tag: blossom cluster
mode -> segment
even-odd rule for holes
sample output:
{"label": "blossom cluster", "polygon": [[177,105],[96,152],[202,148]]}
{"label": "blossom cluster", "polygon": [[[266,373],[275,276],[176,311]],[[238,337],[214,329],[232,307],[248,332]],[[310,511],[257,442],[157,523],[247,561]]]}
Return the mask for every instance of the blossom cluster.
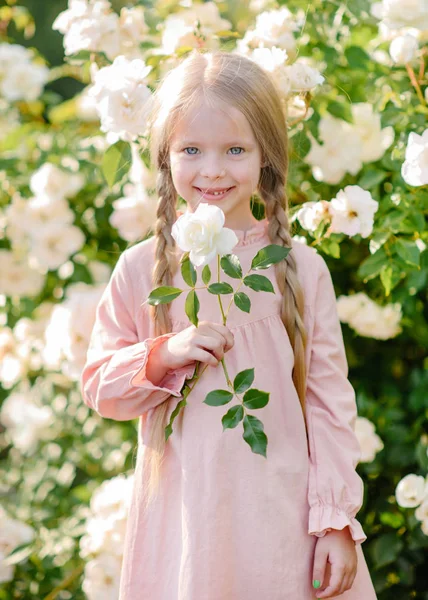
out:
{"label": "blossom cluster", "polygon": [[0,43],[0,96],[2,96],[9,102],[13,102],[21,100],[30,102],[36,100],[40,95],[45,85],[49,78],[49,69],[44,64],[40,64],[34,61],[32,51],[20,45],[14,44]]}
{"label": "blossom cluster", "polygon": [[108,0],[69,0],[68,8],[57,16],[53,24],[53,29],[64,34],[64,46],[66,55],[73,55],[81,51],[102,52],[111,60],[120,55],[135,57],[141,56],[139,48],[140,43],[148,38],[149,29],[146,23],[143,7],[122,8],[119,16],[113,10],[111,4]]}
{"label": "blossom cluster", "polygon": [[359,292],[348,296],[341,295],[337,300],[337,308],[339,317],[342,322],[346,323],[357,332],[360,336],[371,337],[376,339],[385,340],[397,336],[402,330],[400,324],[402,316],[401,305],[398,303],[393,303],[381,306],[372,300],[363,292]]}
{"label": "blossom cluster", "polygon": [[331,184],[338,184],[346,174],[356,175],[362,168],[364,163],[369,163],[379,160],[394,141],[394,129],[390,126],[382,128],[380,114],[373,113],[373,106],[368,103],[355,103],[351,105],[353,124],[327,114],[320,119],[318,127],[319,137],[323,143],[319,144],[310,132],[308,135],[311,141],[311,148],[304,160],[311,165],[313,177],[318,181],[322,181]]}
{"label": "blossom cluster", "polygon": [[399,481],[396,487],[395,494],[396,500],[399,506],[406,508],[416,508],[415,515],[416,519],[421,522],[421,528],[424,534],[428,536],[428,477],[419,476],[413,473],[407,475]]}
{"label": "blossom cluster", "polygon": [[90,513],[86,522],[84,534],[80,541],[80,555],[86,562],[82,588],[89,600],[96,600],[100,598],[107,600],[117,600],[119,593],[119,587],[127,520],[132,497],[132,490],[134,483],[134,476],[119,475],[111,479],[104,481],[93,493],[90,503]]}

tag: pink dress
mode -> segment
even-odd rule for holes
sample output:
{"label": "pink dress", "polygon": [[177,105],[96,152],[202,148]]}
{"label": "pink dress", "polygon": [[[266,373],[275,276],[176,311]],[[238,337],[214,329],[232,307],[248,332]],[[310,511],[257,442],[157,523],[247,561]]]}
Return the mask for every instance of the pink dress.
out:
{"label": "pink dress", "polygon": [[[244,288],[251,300],[250,314],[232,305],[226,325],[234,332],[235,346],[224,355],[231,379],[241,370],[255,367],[254,387],[271,393],[266,407],[248,412],[262,420],[268,440],[267,458],[253,452],[243,438],[243,424],[223,432],[221,418],[235,402],[216,408],[202,403],[208,391],[226,387],[222,366],[209,366],[188,398],[188,404],[174,423],[174,430],[167,443],[159,495],[146,515],[142,509],[144,441],[150,428],[152,409],[169,397],[168,420],[179,399],[183,382],[192,375],[195,364],[167,373],[159,387],[147,380],[145,370],[148,354],[165,336],[154,338],[147,304],[143,304],[151,290],[154,238],[150,238],[122,252],[98,307],[82,381],[83,401],[104,417],[122,421],[139,417],[137,462],[131,507],[128,520],[120,588],[120,600],[313,600],[312,573],[316,536],[323,536],[329,530],[349,526],[358,551],[358,571],[352,589],[337,597],[341,600],[372,600],[376,597],[361,546],[366,537],[355,516],[363,502],[363,482],[355,470],[361,452],[353,430],[356,414],[355,393],[347,377],[347,364],[333,285],[326,263],[312,248],[293,240],[292,248],[298,264],[298,275],[305,292],[305,323],[308,334],[306,362],[308,375],[306,400],[308,417],[309,453],[300,403],[292,380],[293,352],[280,316],[280,298],[273,267],[258,272],[270,278],[276,293],[257,292]],[[233,251],[239,258],[245,274],[257,250],[269,244],[266,218],[247,232],[235,231],[240,241]],[[222,323],[217,297],[201,289],[199,319]],[[189,326],[184,309],[185,293],[171,303],[173,335]],[[178,270],[173,285],[188,289]],[[236,288],[238,282],[221,273],[221,279]],[[217,277],[216,259],[210,265],[214,282]],[[231,296],[223,296],[226,308]],[[198,285],[203,285],[198,267]]]}

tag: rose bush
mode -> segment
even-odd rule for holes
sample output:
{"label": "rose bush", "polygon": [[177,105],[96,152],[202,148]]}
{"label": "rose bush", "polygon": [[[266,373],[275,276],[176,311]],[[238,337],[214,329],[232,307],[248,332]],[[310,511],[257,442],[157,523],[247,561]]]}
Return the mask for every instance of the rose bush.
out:
{"label": "rose bush", "polygon": [[[272,0],[252,0],[248,6],[241,3],[152,3],[99,0],[70,0],[62,11],[55,4],[7,0],[0,5],[0,485],[0,599],[116,599],[136,448],[136,423],[103,420],[83,404],[78,387],[95,308],[119,255],[127,246],[151,234],[156,212],[155,174],[150,166],[145,133],[152,92],[160,78],[194,47],[221,48],[250,57],[272,74],[280,92],[289,124],[290,166],[287,189],[294,235],[325,256],[333,276],[352,382],[356,391],[359,414],[355,429],[363,452],[358,469],[365,482],[364,504],[358,516],[368,537],[364,549],[379,600],[428,599],[426,580],[428,537],[427,323],[428,99],[427,51],[428,12],[425,0],[355,0],[351,3],[289,0],[286,7]],[[65,54],[52,64],[38,51],[62,40]],[[28,6],[51,11],[49,45],[37,32],[47,24],[43,13],[30,14]],[[256,196],[251,207],[257,219],[264,213]]]}

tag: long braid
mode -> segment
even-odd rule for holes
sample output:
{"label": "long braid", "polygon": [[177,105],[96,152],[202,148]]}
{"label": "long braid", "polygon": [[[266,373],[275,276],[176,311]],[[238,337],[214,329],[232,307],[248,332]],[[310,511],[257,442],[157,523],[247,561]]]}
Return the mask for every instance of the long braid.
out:
{"label": "long braid", "polygon": [[[157,192],[159,200],[157,210],[157,218],[154,229],[156,242],[155,247],[155,260],[152,275],[152,282],[153,288],[171,285],[176,267],[175,242],[171,234],[172,226],[176,219],[176,213],[175,208],[177,200],[177,193],[174,187],[170,170],[159,170],[157,178]],[[165,446],[165,434],[166,416],[168,409],[168,402],[164,401],[153,409],[151,424],[150,441],[146,442],[145,463],[144,468],[148,468],[147,475],[145,479],[145,507],[147,508],[158,490],[160,478],[160,471],[164,456]],[[157,337],[171,331],[172,327],[168,304],[160,304],[156,306],[150,306],[150,314],[154,324],[154,335]]]}
{"label": "long braid", "polygon": [[[275,271],[278,287],[283,299],[281,307],[281,319],[287,331],[294,354],[295,359],[293,371],[293,380],[298,394],[304,417],[306,422],[305,405],[306,382],[305,363],[305,349],[307,336],[304,324],[304,293],[297,274],[297,264],[292,250],[286,258],[275,266]],[[269,185],[262,176],[260,191],[266,206],[266,216],[268,220],[268,233],[271,243],[291,247],[292,242],[287,214],[287,199],[283,183],[278,181],[276,185]]]}

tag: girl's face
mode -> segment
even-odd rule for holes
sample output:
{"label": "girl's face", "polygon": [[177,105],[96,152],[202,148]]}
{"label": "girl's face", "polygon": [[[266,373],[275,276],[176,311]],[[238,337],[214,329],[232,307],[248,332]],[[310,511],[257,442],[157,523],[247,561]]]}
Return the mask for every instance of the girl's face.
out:
{"label": "girl's face", "polygon": [[[217,205],[224,211],[227,227],[244,230],[251,227],[256,221],[251,212],[250,199],[257,188],[261,166],[261,151],[246,117],[238,110],[233,107],[218,103],[214,109],[205,103],[192,110],[178,122],[171,139],[170,150],[171,171],[174,185],[178,193],[187,203],[189,212],[194,212],[200,202]],[[231,188],[226,194],[216,196],[209,193],[215,190],[223,190]]]}

